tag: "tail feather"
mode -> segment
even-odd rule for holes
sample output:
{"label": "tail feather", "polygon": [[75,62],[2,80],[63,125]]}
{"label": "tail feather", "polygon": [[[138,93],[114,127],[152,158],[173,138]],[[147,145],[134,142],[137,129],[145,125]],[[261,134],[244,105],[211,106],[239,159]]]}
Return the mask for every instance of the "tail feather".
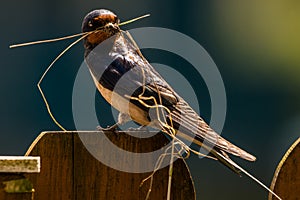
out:
{"label": "tail feather", "polygon": [[241,175],[241,170],[237,168],[229,162],[229,160],[233,162],[228,156],[225,152],[221,152],[224,154],[222,154],[219,152],[213,149],[210,152],[210,154],[214,157],[220,162],[235,173],[239,175],[240,177]]}
{"label": "tail feather", "polygon": [[237,164],[228,157],[225,156],[221,153],[215,150],[212,150],[211,153],[216,156],[217,159],[226,166],[228,167],[235,172],[239,174],[243,173],[253,180],[269,192],[277,198],[277,199],[282,200],[282,199],[269,188],[264,184],[252,175]]}
{"label": "tail feather", "polygon": [[[188,135],[178,131],[176,135],[178,137],[185,140],[192,141],[200,147],[201,147],[205,149],[209,152],[209,154],[216,158],[220,162],[223,164],[231,170],[241,176],[241,173],[243,173],[253,180],[258,184],[261,186],[276,197],[276,198],[280,200],[282,199],[264,184],[252,175],[237,164],[229,158],[229,157],[223,150],[212,147],[211,148],[207,145],[203,143],[199,140],[193,138]],[[247,157],[250,158],[245,160],[254,161],[255,159],[255,157],[250,154],[247,153],[247,152],[243,155],[247,155]],[[245,159],[245,156],[241,157]]]}

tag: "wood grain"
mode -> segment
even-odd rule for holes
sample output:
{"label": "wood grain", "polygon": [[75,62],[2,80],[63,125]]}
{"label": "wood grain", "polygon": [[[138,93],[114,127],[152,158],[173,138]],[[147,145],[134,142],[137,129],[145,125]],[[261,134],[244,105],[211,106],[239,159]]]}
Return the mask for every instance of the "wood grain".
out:
{"label": "wood grain", "polygon": [[9,173],[15,172],[20,173],[24,172],[27,173],[38,173],[40,170],[40,159],[39,157],[23,156],[0,156],[0,172]]}
{"label": "wood grain", "polygon": [[50,133],[44,132],[36,139],[29,149],[25,155],[30,156],[41,156],[41,170],[39,174],[26,174],[25,176],[31,181],[34,186],[35,190],[35,199],[54,199],[62,199],[66,200],[70,199],[74,199],[73,182],[73,134],[65,134],[61,132]]}
{"label": "wood grain", "polygon": [[[140,183],[152,172],[136,173],[128,172],[113,168],[102,163],[99,157],[103,156],[112,162],[116,162],[119,168],[125,167],[129,165],[134,167],[134,170],[140,170],[146,166],[153,166],[157,160],[156,156],[142,163],[140,159],[133,160],[132,163],[128,163],[130,159],[127,154],[121,156],[112,151],[110,145],[113,144],[126,152],[139,153],[145,153],[155,151],[163,147],[169,142],[163,134],[158,134],[150,138],[137,138],[123,132],[114,133],[110,132],[43,132],[36,140],[29,149],[26,155],[37,156],[41,156],[41,173],[34,175],[25,175],[33,184],[36,190],[34,199],[83,199],[87,200],[110,199],[134,200],[145,199],[149,186],[149,181],[145,182],[141,188]],[[172,187],[172,195],[171,199],[175,200],[184,199],[195,200],[195,194],[193,182],[187,166],[184,160],[178,159],[174,164]],[[161,200],[166,199],[169,167],[167,166],[158,171],[154,176],[154,180],[150,199]]]}
{"label": "wood grain", "polygon": [[[298,138],[285,154],[279,164],[275,172],[272,182],[271,186],[271,190],[272,190],[284,200],[300,200],[300,138]],[[274,200],[277,199],[270,194],[269,194],[269,200]]]}

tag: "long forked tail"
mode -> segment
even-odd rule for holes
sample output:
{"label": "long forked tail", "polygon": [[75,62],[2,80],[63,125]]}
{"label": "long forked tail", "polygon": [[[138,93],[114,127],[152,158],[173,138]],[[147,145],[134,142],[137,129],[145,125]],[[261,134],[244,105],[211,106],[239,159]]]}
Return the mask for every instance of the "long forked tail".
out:
{"label": "long forked tail", "polygon": [[213,149],[212,149],[210,153],[212,153],[218,160],[219,161],[232,170],[237,173],[240,174],[240,172],[244,173],[246,175],[257,183],[264,188],[278,199],[281,200],[283,200],[269,188],[264,184],[252,175],[237,164],[229,158],[224,155],[221,153]]}
{"label": "long forked tail", "polygon": [[[208,144],[203,143],[202,141],[195,138],[190,135],[184,133],[180,131],[179,130],[176,134],[177,138],[192,142],[200,147],[204,148],[208,153],[209,151],[208,155],[212,155],[212,157],[214,157],[220,162],[230,169],[234,172],[240,175],[243,173],[253,180],[273,195],[278,199],[283,200],[269,188],[264,184],[248,172],[233,161],[232,161],[226,153],[221,148],[217,149],[216,149]],[[222,138],[221,138],[223,142],[223,140],[228,144],[226,145],[231,145],[236,149],[238,149],[238,151],[229,151],[229,153],[240,157],[249,161],[255,161],[256,159],[255,157],[248,153],[237,147],[236,147]]]}

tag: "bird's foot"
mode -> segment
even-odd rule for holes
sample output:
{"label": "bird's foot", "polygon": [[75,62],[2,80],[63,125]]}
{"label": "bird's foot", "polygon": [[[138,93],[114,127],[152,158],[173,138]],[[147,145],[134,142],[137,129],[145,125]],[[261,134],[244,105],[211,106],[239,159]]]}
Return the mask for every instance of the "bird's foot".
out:
{"label": "bird's foot", "polygon": [[97,126],[97,130],[102,131],[108,131],[115,132],[116,130],[117,128],[118,130],[119,125],[118,127],[118,123],[115,124],[111,126],[107,126],[109,127],[104,128],[100,126]]}

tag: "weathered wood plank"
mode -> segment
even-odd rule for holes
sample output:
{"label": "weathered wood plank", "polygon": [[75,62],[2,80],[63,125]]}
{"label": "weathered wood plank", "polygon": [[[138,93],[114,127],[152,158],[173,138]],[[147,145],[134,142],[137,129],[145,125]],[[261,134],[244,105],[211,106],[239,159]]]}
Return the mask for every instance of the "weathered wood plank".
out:
{"label": "weathered wood plank", "polygon": [[[135,173],[122,170],[131,165],[133,171],[140,170],[146,167],[152,169],[157,159],[154,155],[147,160],[141,159],[132,160],[129,155],[125,154],[119,155],[113,150],[111,144],[118,149],[122,149],[126,152],[147,153],[157,150],[164,146],[168,141],[162,134],[158,134],[153,137],[143,139],[134,137],[122,132],[115,133],[109,132],[69,132],[45,132],[40,135],[30,148],[26,155],[39,155],[41,158],[41,173],[34,176],[30,175],[25,175],[33,184],[36,188],[35,199],[120,199],[124,200],[145,199],[149,186],[149,181],[145,182],[141,188],[140,185],[141,181],[148,176],[151,172]],[[192,180],[188,169],[183,159],[178,159],[174,164],[172,188],[172,199],[195,199],[195,193]],[[155,200],[166,199],[169,167],[167,166],[158,171],[154,176],[153,186],[150,198]],[[108,164],[104,164],[103,157],[117,165],[119,169],[114,169],[115,166]],[[168,162],[168,157],[164,162]]]}
{"label": "weathered wood plank", "polygon": [[[80,134],[81,140],[77,134],[74,140],[74,171],[76,199],[122,199],[127,200],[142,199],[146,198],[149,187],[150,180],[147,181],[140,187],[143,180],[151,174],[151,172],[143,173],[129,173],[124,170],[128,170],[125,165],[131,165],[134,169],[131,170],[138,172],[150,165],[149,169],[153,171],[157,158],[155,155],[147,154],[141,156],[151,156],[147,159],[130,159],[131,154],[127,154],[123,152],[116,152],[111,147],[110,142],[118,146],[122,149],[128,152],[137,152],[142,153],[151,152],[159,149],[169,142],[164,135],[158,134],[150,138],[141,139],[133,137],[123,132],[116,133],[106,132],[105,135],[110,141],[103,141],[105,137],[98,137],[102,133],[91,132]],[[185,163],[181,158],[174,162],[174,168],[172,186],[172,194],[171,199],[177,200],[186,199],[190,200],[195,199],[195,194],[192,180],[187,167]],[[168,177],[169,167],[167,166],[158,171],[154,176],[152,191],[150,195],[150,199],[157,200],[165,200],[167,195]],[[103,159],[100,154],[104,154],[113,167],[119,167],[118,169],[114,169],[102,163]],[[164,162],[169,162],[168,156]],[[83,145],[88,146],[88,150]],[[89,150],[92,154],[87,151]]]}
{"label": "weathered wood plank", "polygon": [[[34,194],[31,183],[25,180],[24,173],[36,173],[40,172],[40,157],[24,156],[0,156],[0,199],[7,200],[17,200],[21,199],[24,200],[31,200]],[[27,182],[26,186],[24,183]],[[31,186],[29,188],[28,184]]]}
{"label": "weathered wood plank", "polygon": [[66,134],[62,132],[42,132],[38,137],[33,143],[27,151],[26,156],[41,156],[41,170],[39,174],[25,174],[25,177],[29,179],[34,186],[35,189],[34,200],[54,199],[74,200],[73,181],[73,134]]}
{"label": "weathered wood plank", "polygon": [[9,173],[13,173],[15,172],[20,173],[24,172],[25,173],[36,173],[40,172],[40,157],[24,156],[0,156],[0,172]]}

